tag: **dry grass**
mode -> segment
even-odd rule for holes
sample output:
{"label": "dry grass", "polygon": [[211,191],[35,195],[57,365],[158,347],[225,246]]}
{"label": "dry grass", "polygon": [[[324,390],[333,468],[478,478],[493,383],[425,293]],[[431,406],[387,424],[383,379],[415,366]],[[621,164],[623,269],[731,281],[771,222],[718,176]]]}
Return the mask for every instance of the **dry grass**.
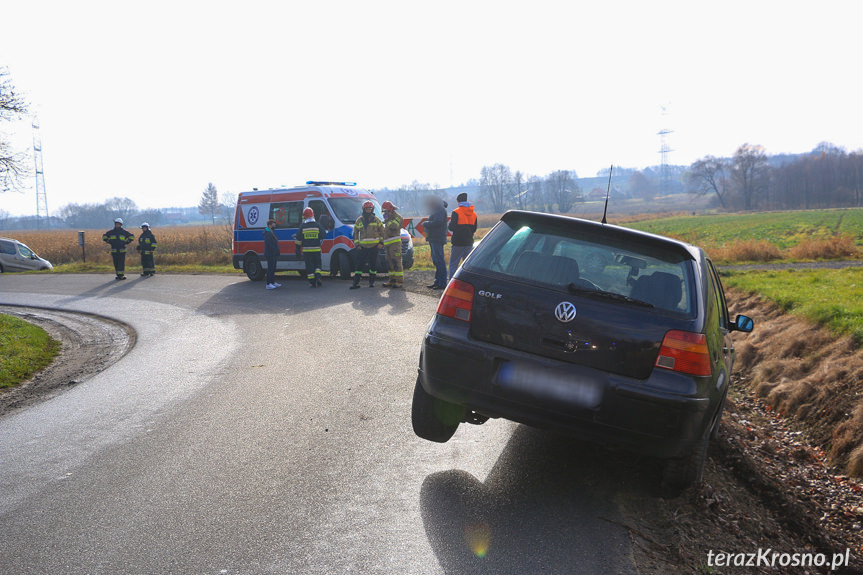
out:
{"label": "dry grass", "polygon": [[788,250],[789,255],[795,259],[810,259],[815,260],[830,259],[854,258],[860,255],[860,250],[855,244],[855,237],[848,235],[839,235],[835,237],[806,239],[802,241]]}
{"label": "dry grass", "polygon": [[[158,242],[156,253],[156,265],[196,265],[213,266],[231,264],[231,230],[223,226],[179,226],[153,229]],[[42,257],[57,265],[80,263],[83,257],[76,230],[15,231],[13,237],[26,244]],[[106,230],[86,230],[85,235],[86,263],[91,264],[110,264],[111,260],[108,246],[100,239]],[[137,257],[134,243],[129,246],[126,262],[133,263]],[[140,234],[140,229],[128,229],[137,238]]]}
{"label": "dry grass", "polygon": [[721,246],[707,249],[712,258],[717,261],[730,262],[766,262],[778,260],[782,258],[782,253],[778,247],[766,240],[760,240],[749,239],[745,240],[740,240]]}
{"label": "dry grass", "polygon": [[800,422],[810,429],[814,438],[829,455],[830,463],[856,477],[863,477],[863,351],[850,336],[838,338],[825,328],[816,327],[802,319],[785,313],[777,306],[754,295],[747,296],[729,289],[734,311],[751,315],[756,321],[756,330],[748,336],[737,336],[738,369],[751,374],[748,384],[774,411]]}

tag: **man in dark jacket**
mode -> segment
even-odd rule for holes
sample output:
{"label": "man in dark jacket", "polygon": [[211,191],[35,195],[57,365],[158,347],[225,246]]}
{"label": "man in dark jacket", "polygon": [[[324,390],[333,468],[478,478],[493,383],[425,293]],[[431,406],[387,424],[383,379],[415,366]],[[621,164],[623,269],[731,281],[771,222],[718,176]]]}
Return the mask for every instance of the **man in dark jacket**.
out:
{"label": "man in dark jacket", "polygon": [[125,280],[125,266],[126,246],[134,240],[134,236],[123,228],[123,220],[117,217],[114,221],[114,227],[103,234],[102,240],[110,245],[110,250],[116,275],[116,280]]}
{"label": "man in dark jacket", "polygon": [[447,241],[447,202],[437,196],[430,196],[427,200],[427,204],[430,214],[428,218],[424,223],[425,237],[430,249],[432,261],[435,268],[435,278],[433,284],[426,287],[435,290],[441,290],[446,287],[447,279],[447,270],[444,252],[444,247]]}
{"label": "man in dark jacket", "polygon": [[449,229],[452,233],[451,241],[452,245],[449,264],[450,280],[454,276],[460,264],[469,254],[472,249],[474,241],[474,235],[477,229],[477,217],[472,204],[468,200],[467,193],[461,193],[457,196],[458,206],[452,213],[449,225]]}
{"label": "man in dark jacket", "polygon": [[138,240],[137,251],[140,253],[142,270],[141,277],[151,277],[155,275],[154,252],[157,246],[156,239],[150,228],[149,224],[145,222],[141,224],[142,233]]}
{"label": "man in dark jacket", "polygon": [[282,286],[274,281],[278,258],[280,254],[279,241],[275,233],[277,222],[273,218],[267,221],[267,226],[263,232],[265,245],[264,248],[264,255],[267,263],[266,276],[266,289],[271,290]]}

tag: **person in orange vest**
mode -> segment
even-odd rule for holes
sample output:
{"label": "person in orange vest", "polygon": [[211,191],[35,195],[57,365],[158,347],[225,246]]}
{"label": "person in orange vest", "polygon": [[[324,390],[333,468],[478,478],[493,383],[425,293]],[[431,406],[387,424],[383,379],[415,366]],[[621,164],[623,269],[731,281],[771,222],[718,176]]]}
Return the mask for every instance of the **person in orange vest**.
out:
{"label": "person in orange vest", "polygon": [[460,193],[457,197],[458,206],[452,212],[448,229],[452,232],[451,243],[451,250],[449,264],[449,278],[452,279],[460,264],[471,252],[474,242],[474,235],[477,229],[477,217],[474,210],[474,206],[469,202],[467,193]]}

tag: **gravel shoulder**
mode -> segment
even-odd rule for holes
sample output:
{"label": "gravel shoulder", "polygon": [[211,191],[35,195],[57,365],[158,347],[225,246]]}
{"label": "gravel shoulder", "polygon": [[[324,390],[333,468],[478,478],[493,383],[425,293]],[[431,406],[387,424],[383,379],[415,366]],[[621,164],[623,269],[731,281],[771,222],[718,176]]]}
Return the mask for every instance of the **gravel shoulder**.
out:
{"label": "gravel shoulder", "polygon": [[132,328],[122,323],[97,315],[66,311],[1,305],[0,312],[18,317],[41,327],[62,344],[60,353],[52,364],[29,380],[13,388],[0,391],[0,417],[15,411],[56,396],[75,385],[88,379],[122,358],[135,344],[136,336]]}

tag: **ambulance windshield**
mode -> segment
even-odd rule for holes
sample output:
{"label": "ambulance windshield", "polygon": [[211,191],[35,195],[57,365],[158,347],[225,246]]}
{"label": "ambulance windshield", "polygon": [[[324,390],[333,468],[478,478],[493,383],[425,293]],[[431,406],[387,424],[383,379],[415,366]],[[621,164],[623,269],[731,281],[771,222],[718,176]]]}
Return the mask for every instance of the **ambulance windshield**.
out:
{"label": "ambulance windshield", "polygon": [[[370,198],[346,197],[342,197],[336,198],[330,197],[329,202],[336,217],[340,222],[347,224],[353,224],[362,212],[362,205]],[[375,206],[375,214],[380,218],[382,218],[381,208],[376,200],[371,200]]]}

